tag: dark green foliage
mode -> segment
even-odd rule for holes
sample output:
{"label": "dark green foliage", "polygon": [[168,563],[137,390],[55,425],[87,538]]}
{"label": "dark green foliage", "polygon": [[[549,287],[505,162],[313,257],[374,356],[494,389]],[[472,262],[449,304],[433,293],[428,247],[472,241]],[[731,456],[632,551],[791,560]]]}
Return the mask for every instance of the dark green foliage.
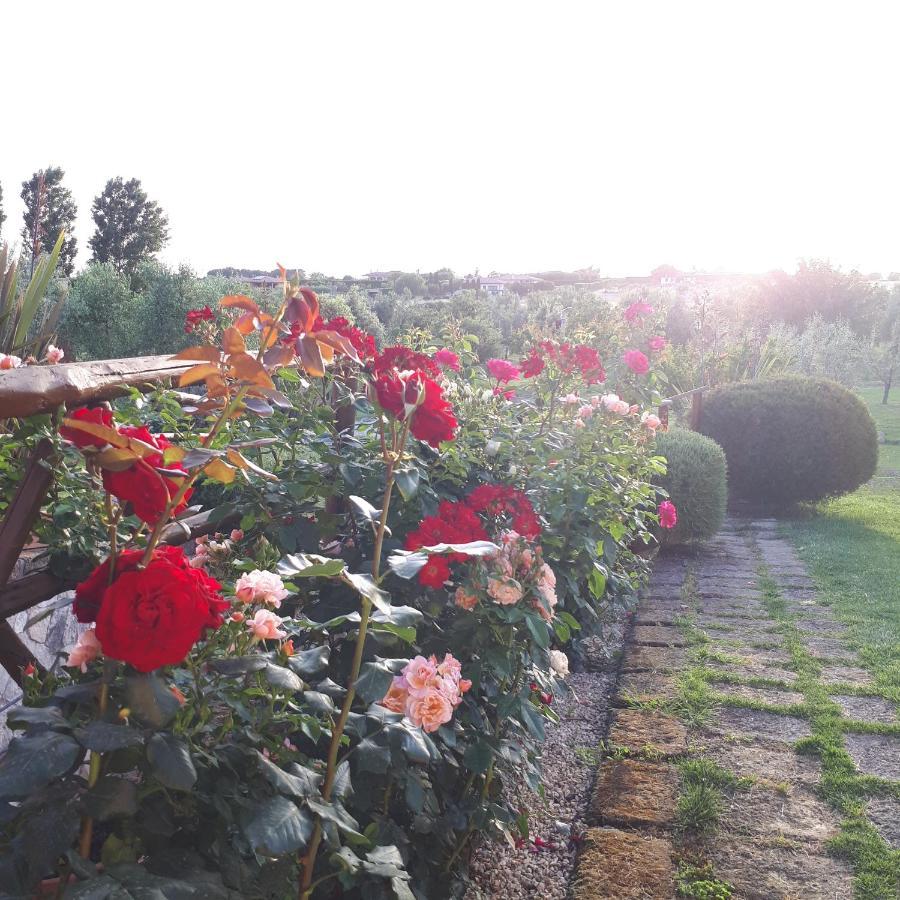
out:
{"label": "dark green foliage", "polygon": [[857,396],[836,383],[824,379],[787,377],[730,385],[712,391],[706,398],[700,430],[721,444],[727,457],[730,491],[737,497],[779,505],[818,500],[851,492],[873,477],[877,463],[878,449],[876,428],[869,411]]}
{"label": "dark green foliage", "polygon": [[78,244],[72,233],[77,213],[77,207],[68,188],[63,185],[64,172],[60,167],[51,167],[34,173],[30,180],[22,183],[21,199],[25,202],[24,226],[21,234],[24,246],[31,255],[33,266],[41,252],[51,253],[60,231],[66,231],[66,238],[61,249],[58,266],[64,275],[71,276],[74,270],[74,263]]}
{"label": "dark green foliage", "polygon": [[0,185],[0,233],[2,233],[3,224],[6,219],[6,215],[4,211],[3,204],[3,194],[2,185]]}
{"label": "dark green foliage", "polygon": [[678,544],[693,540],[707,540],[718,531],[724,518],[727,498],[727,469],[725,455],[721,447],[712,440],[698,433],[682,429],[675,429],[658,435],[656,445],[658,453],[668,459],[667,475],[659,477],[659,485],[666,490],[677,509],[678,519],[676,528],[660,532],[664,544]]}
{"label": "dark green foliage", "polygon": [[119,274],[133,275],[139,263],[161,249],[168,238],[168,219],[157,203],[149,200],[138,179],[131,179],[126,182],[119,176],[108,181],[102,193],[94,201],[91,214],[97,228],[89,243],[95,262],[110,262]]}

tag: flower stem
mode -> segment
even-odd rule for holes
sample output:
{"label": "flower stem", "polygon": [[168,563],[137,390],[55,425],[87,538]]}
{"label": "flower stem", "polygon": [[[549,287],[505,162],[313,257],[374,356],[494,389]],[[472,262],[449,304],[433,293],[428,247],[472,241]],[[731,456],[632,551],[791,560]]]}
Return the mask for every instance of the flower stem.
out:
{"label": "flower stem", "polygon": [[[356,694],[356,684],[361,666],[372,604],[368,597],[362,597],[361,618],[348,683],[348,689],[337,721],[333,727],[327,760],[326,774],[322,789],[323,799],[329,803],[337,772],[337,759],[344,730]],[[387,526],[387,520],[395,478],[395,467],[401,455],[408,435],[409,427],[407,422],[399,439],[394,435],[391,452],[383,451],[387,468],[385,477],[386,482],[379,522],[376,532],[372,565],[372,575],[376,585],[380,578],[380,566],[383,542]],[[299,896],[301,900],[311,897],[315,863],[322,836],[321,822],[317,820],[309,847],[305,855],[301,858],[302,874]]]}
{"label": "flower stem", "polygon": [[[93,819],[89,816],[82,819],[79,847],[79,853],[85,859],[89,859],[93,832]],[[93,788],[99,779],[102,761],[102,754],[96,751],[91,751],[88,784],[89,788]],[[107,708],[109,691],[109,687],[106,670],[102,681],[99,702],[99,719],[103,716]]]}

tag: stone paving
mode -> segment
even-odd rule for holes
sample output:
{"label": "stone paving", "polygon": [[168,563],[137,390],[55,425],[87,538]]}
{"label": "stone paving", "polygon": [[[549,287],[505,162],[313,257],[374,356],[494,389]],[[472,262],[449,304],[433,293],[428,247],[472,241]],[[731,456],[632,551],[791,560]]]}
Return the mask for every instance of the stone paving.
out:
{"label": "stone paving", "polygon": [[[718,536],[693,553],[662,555],[637,610],[623,657],[609,736],[597,777],[587,835],[574,886],[576,900],[607,898],[675,898],[677,878],[687,865],[698,866],[731,887],[732,897],[756,900],[835,900],[854,897],[854,872],[849,861],[830,852],[829,843],[840,831],[843,816],[823,796],[821,760],[813,753],[798,753],[794,743],[811,735],[812,726],[803,691],[797,688],[796,644],[822,664],[820,681],[840,710],[844,744],[859,773],[900,782],[900,735],[895,705],[871,691],[872,679],[848,645],[846,630],[828,608],[817,603],[815,585],[789,542],[780,537],[775,520],[730,519]],[[680,811],[687,761],[698,757],[712,762],[731,780],[720,790],[718,822],[707,831],[692,829]],[[876,791],[865,802],[866,818],[893,849],[900,849],[900,801]],[[702,721],[691,715],[690,686],[699,678],[712,701]],[[871,733],[874,722],[888,727],[888,733]],[[770,605],[774,595],[784,615]]]}

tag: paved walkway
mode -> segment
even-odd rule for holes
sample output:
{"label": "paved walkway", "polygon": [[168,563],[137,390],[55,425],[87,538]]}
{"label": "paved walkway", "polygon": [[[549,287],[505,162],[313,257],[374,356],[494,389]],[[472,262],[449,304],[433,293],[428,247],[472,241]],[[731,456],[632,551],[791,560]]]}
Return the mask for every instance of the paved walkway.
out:
{"label": "paved walkway", "polygon": [[[828,851],[845,817],[835,808],[836,764],[855,775],[900,781],[900,747],[895,706],[872,692],[870,677],[846,645],[844,628],[817,599],[814,585],[790,543],[779,537],[775,520],[729,520],[720,534],[694,555],[662,555],[638,609],[625,654],[604,759],[598,771],[589,830],[574,891],[577,900],[601,898],[670,898],[680,896],[807,900],[854,897],[854,870],[849,858]],[[894,850],[900,845],[900,790],[868,791],[863,798],[865,818]],[[701,893],[702,882],[718,882],[729,885],[732,893]],[[823,727],[837,741],[827,763],[823,763]]]}

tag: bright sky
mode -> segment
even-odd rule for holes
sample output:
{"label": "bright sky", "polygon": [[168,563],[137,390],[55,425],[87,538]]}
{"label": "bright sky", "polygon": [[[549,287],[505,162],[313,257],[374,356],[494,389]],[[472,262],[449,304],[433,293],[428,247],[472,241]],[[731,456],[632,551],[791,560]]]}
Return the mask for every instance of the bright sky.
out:
{"label": "bright sky", "polygon": [[20,184],[38,168],[61,164],[78,206],[79,265],[87,262],[91,202],[110,176],[138,177],[169,214],[172,238],[162,258],[204,271],[215,266],[273,267],[276,261],[337,275],[388,268],[523,271],[595,265],[608,274],[641,273],[661,263],[747,272],[794,266],[798,257],[817,256],[866,270],[900,270],[900,161],[897,48],[900,5],[886,2],[721,2],[433,0],[329,3],[168,0],[52,2],[4,4],[0,66],[5,97],[0,172],[8,218],[3,237],[16,240],[21,221]]}

